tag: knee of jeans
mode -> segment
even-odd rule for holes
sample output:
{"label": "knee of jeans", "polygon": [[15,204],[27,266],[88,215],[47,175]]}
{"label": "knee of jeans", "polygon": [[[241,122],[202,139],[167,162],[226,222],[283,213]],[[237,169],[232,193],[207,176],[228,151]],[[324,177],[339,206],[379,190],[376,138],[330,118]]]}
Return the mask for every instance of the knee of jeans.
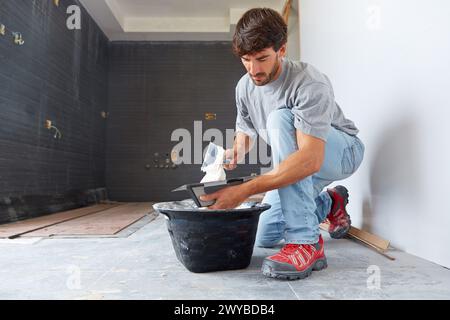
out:
{"label": "knee of jeans", "polygon": [[266,127],[268,130],[272,129],[276,129],[287,128],[289,127],[285,124],[291,124],[289,125],[293,126],[293,121],[294,117],[290,109],[284,108],[282,109],[278,109],[271,112],[268,116],[266,123]]}

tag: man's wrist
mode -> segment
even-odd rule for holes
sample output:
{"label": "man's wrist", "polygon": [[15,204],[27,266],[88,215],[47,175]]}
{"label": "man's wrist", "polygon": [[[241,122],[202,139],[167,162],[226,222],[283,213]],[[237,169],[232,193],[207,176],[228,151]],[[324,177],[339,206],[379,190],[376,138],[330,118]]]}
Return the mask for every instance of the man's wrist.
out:
{"label": "man's wrist", "polygon": [[256,178],[252,180],[245,183],[241,185],[241,191],[245,197],[246,198],[248,198],[259,192],[255,192],[255,179],[258,179]]}

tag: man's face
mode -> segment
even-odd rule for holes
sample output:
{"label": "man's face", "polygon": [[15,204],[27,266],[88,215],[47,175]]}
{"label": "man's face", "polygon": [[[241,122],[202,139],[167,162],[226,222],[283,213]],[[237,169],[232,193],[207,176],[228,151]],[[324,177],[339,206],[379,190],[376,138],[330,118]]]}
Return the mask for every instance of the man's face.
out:
{"label": "man's face", "polygon": [[280,71],[281,60],[285,53],[285,45],[276,53],[271,46],[271,48],[267,48],[261,51],[251,55],[250,54],[242,56],[241,60],[246,69],[255,85],[259,86],[263,86],[274,80],[279,76]]}

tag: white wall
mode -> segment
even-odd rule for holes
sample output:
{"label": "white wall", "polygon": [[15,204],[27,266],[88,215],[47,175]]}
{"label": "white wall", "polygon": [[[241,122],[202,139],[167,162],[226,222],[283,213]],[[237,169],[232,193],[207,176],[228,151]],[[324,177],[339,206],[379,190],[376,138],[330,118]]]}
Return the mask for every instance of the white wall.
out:
{"label": "white wall", "polygon": [[390,240],[395,247],[450,268],[450,47],[450,0],[301,0],[301,59],[312,64],[330,77],[333,83],[337,100],[348,117],[355,121],[361,131],[360,136],[366,145],[366,156],[360,171],[345,182],[351,193],[350,211],[355,225]]}

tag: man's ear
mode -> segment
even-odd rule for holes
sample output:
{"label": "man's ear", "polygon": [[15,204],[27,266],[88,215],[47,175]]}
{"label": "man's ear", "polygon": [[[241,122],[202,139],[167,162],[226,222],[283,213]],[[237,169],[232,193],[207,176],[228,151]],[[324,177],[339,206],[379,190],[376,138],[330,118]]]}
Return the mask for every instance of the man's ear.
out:
{"label": "man's ear", "polygon": [[284,58],[286,55],[287,48],[287,44],[286,43],[282,45],[279,50],[279,54],[280,58]]}

